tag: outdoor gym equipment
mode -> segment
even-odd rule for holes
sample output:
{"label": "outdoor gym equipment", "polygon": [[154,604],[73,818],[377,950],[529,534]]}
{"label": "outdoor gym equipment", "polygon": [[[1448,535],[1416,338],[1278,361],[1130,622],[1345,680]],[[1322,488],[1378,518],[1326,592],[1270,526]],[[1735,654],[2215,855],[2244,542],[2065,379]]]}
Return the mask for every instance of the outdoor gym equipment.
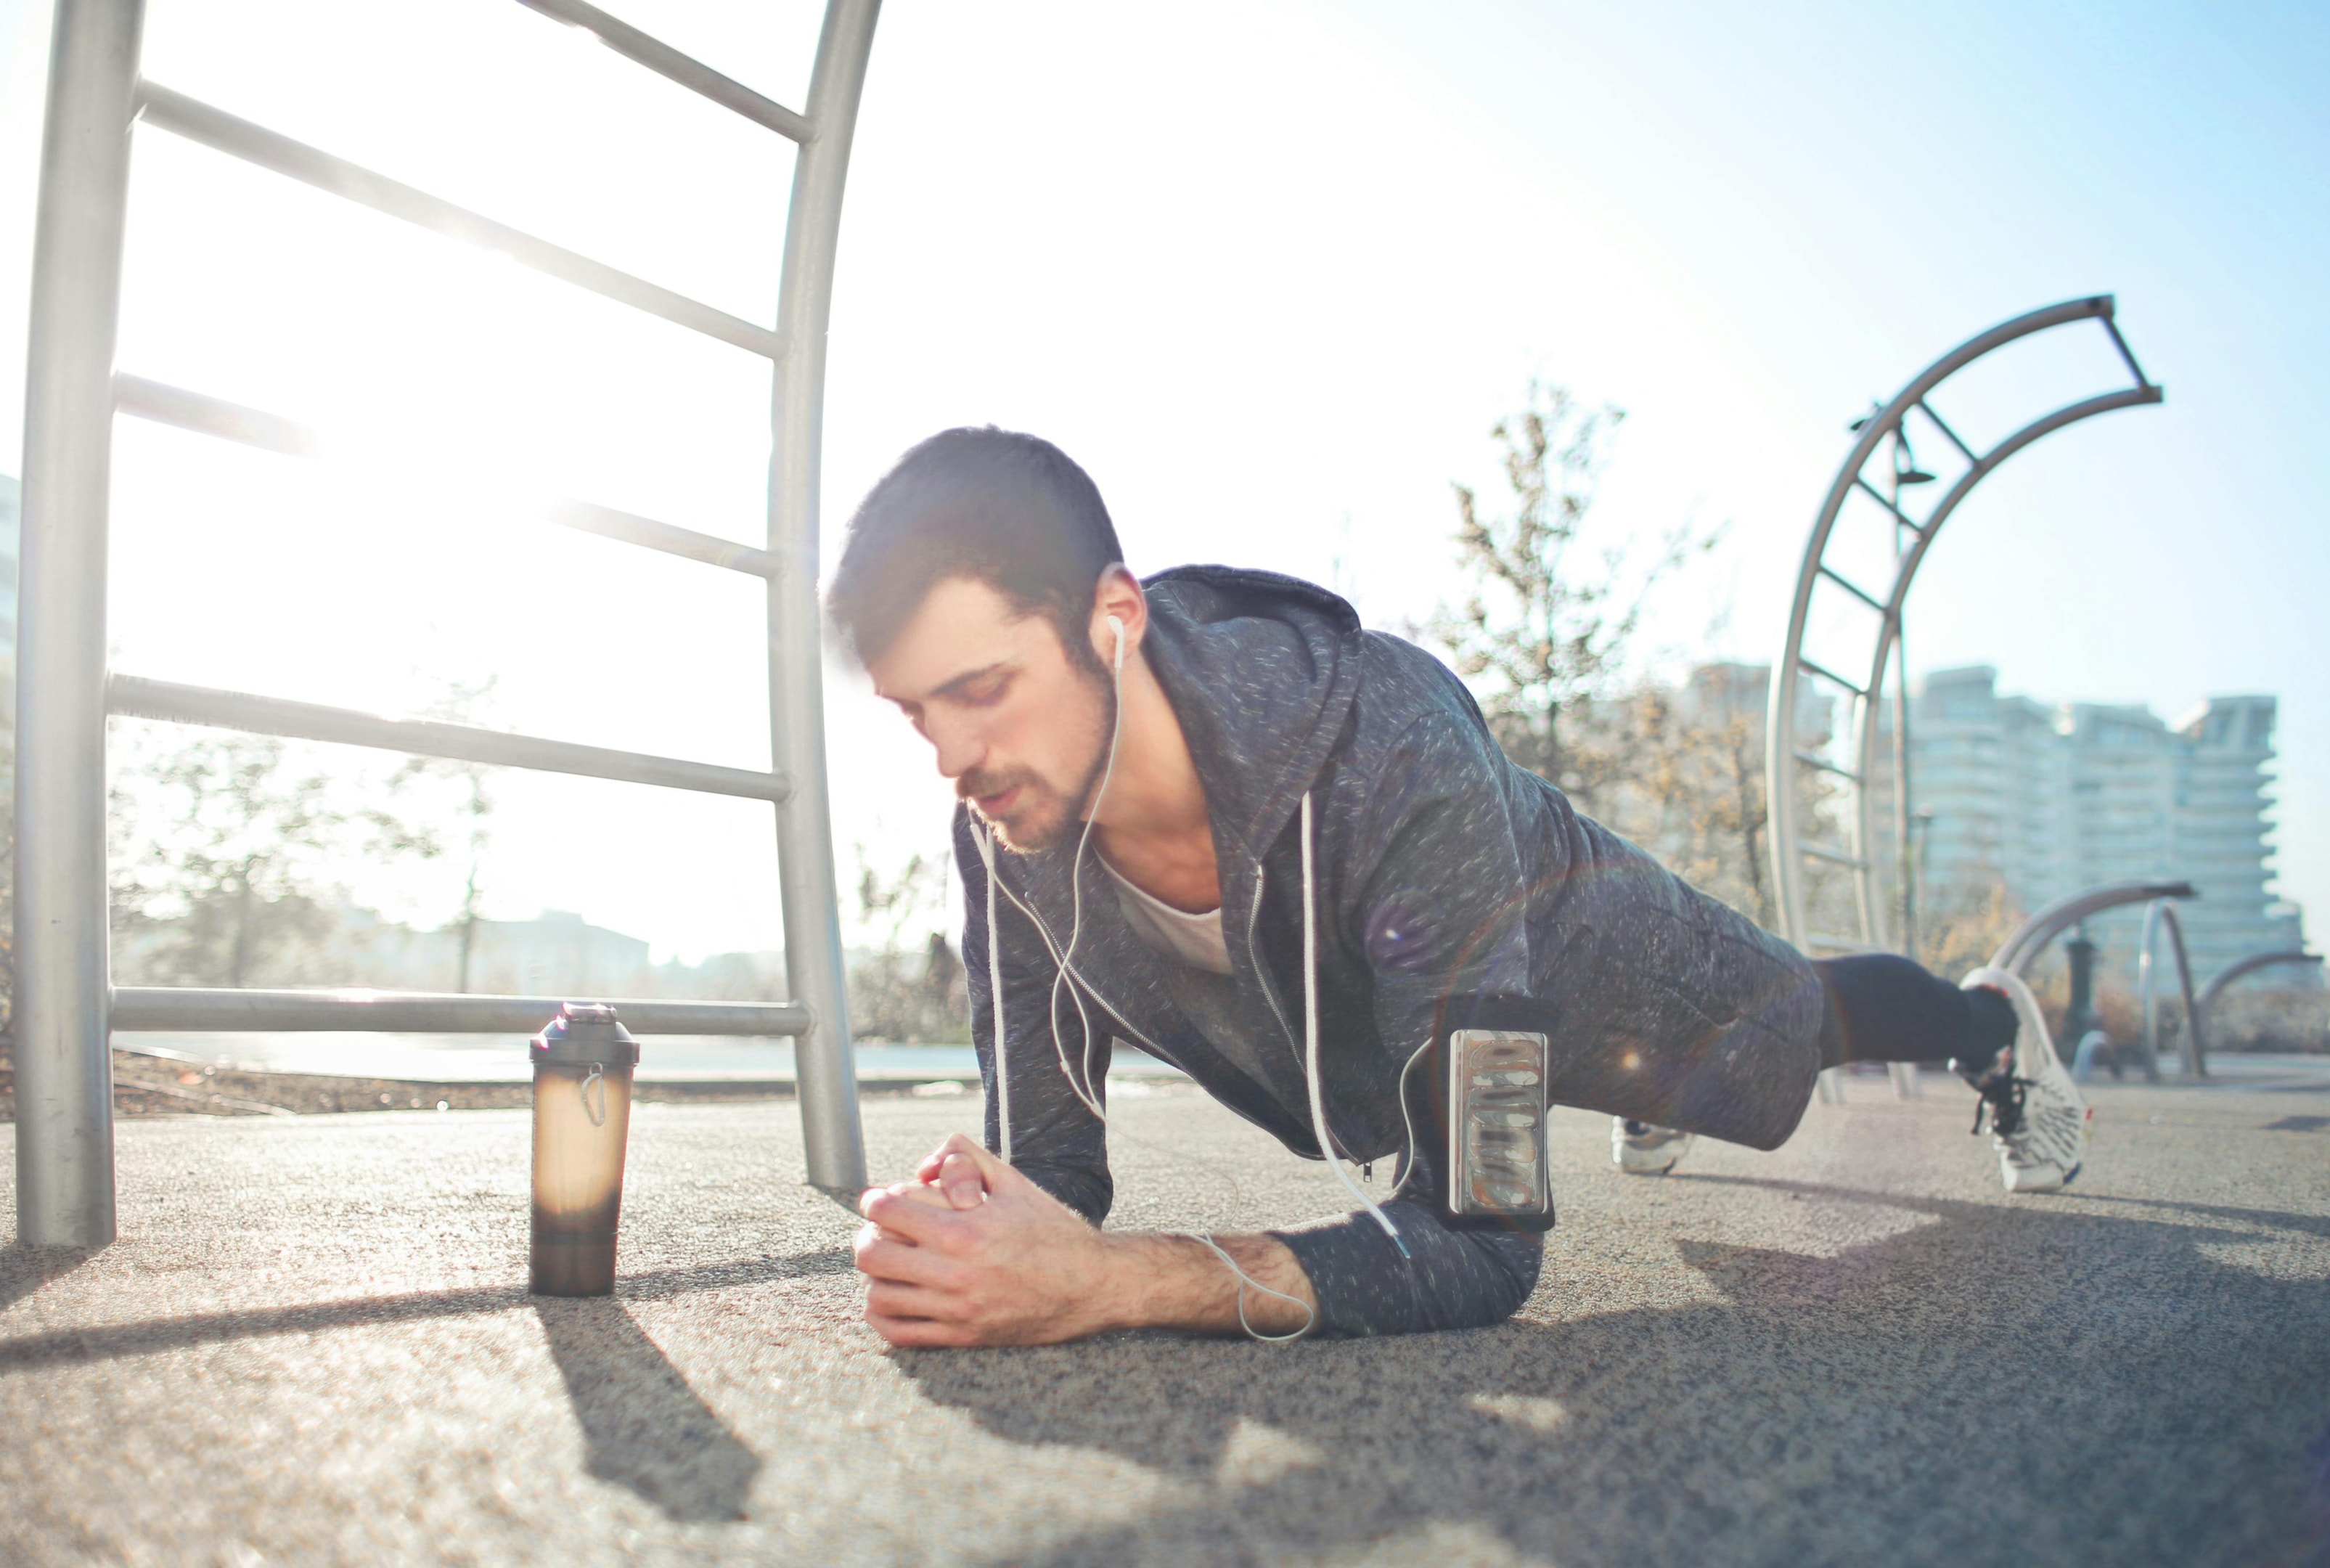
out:
{"label": "outdoor gym equipment", "polygon": [[[2148,381],[2116,325],[2112,296],[2069,300],[2005,321],[1966,341],[1921,371],[1882,409],[1858,424],[1859,436],[1838,471],[1813,527],[1796,581],[1782,656],[1773,672],[1767,727],[1766,788],[1774,884],[1785,936],[1806,951],[1837,953],[1907,949],[1914,944],[1909,899],[1910,802],[1908,785],[1906,679],[1898,679],[1893,743],[1895,841],[1905,893],[1898,930],[1890,930],[1876,873],[1877,831],[1869,783],[1875,778],[1888,662],[1899,652],[1903,606],[1918,569],[1942,527],[1980,481],[2014,454],[2049,434],[2094,415],[2163,401],[2163,388]],[[1937,412],[1931,400],[1951,377],[2007,345],[2050,329],[2089,321],[2099,324],[2136,385],[2073,403],[2032,421],[1978,452]],[[1861,584],[1827,558],[1840,518],[1855,497],[1881,509],[1897,546],[1891,583],[1882,588]],[[1805,638],[1816,589],[1842,596],[1873,625],[1864,658],[1852,661],[1849,674],[1806,657]],[[1903,505],[1902,489],[1934,481],[1910,460],[1906,425],[1913,414],[1962,460],[1965,469],[1922,517]],[[1798,732],[1800,695],[1807,675],[1841,696],[1849,707],[1848,761],[1805,746]],[[1798,818],[1797,768],[1808,767],[1837,782],[1850,795],[1843,843],[1805,839]],[[1839,866],[1852,877],[1856,932],[1813,930],[1807,913],[1806,860]],[[1916,1093],[1914,1070],[1897,1067],[1892,1079],[1904,1097]],[[1885,489],[1871,481],[1868,470],[1882,449],[1891,466],[1876,471]],[[1842,1093],[1833,1070],[1821,1078],[1823,1098]]]}
{"label": "outdoor gym equipment", "polygon": [[2296,950],[2271,950],[2250,955],[2229,965],[2210,980],[2198,994],[2197,1004],[2205,1012],[2229,985],[2248,974],[2266,967],[2284,965],[2319,967],[2324,964],[2324,955]]}
{"label": "outdoor gym equipment", "polygon": [[[111,987],[108,968],[105,745],[108,715],[133,716],[765,800],[773,806],[791,1004],[777,1006],[623,1002],[622,1017],[633,1031],[795,1036],[808,1180],[831,1189],[862,1187],[864,1169],[840,943],[824,753],[818,584],[819,490],[826,343],[841,200],[879,0],[829,0],[804,110],[789,109],[581,0],[516,0],[798,145],[775,327],[750,323],[140,78],[144,0],[59,0],[52,47],[30,314],[21,564],[15,1060],[18,1240],[25,1245],[90,1248],[111,1241],[116,1227],[109,1029],[242,1029],[450,1031],[537,1030],[566,999]],[[132,125],[170,132],[763,356],[774,366],[767,547],[758,550],[581,500],[561,503],[547,520],[766,581],[772,771],[764,774],[165,682],[108,671],[106,615],[111,421],[118,411],[290,455],[314,455],[319,442],[296,421],[114,371]]]}

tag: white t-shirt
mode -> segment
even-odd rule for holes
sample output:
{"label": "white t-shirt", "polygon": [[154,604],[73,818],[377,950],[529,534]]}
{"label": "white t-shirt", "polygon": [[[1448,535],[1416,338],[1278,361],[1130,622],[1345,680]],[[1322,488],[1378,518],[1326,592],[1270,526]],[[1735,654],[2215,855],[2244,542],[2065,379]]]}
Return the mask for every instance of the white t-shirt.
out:
{"label": "white t-shirt", "polygon": [[1177,909],[1133,885],[1103,860],[1102,863],[1114,884],[1124,917],[1135,934],[1151,948],[1208,973],[1225,976],[1231,973],[1220,908],[1195,915]]}

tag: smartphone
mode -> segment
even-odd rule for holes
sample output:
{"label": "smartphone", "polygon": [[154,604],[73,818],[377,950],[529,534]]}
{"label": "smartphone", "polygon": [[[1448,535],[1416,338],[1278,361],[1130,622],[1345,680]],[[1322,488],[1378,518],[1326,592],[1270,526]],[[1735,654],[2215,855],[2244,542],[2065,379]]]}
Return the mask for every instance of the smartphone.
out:
{"label": "smartphone", "polygon": [[1538,1220],[1551,1210],[1547,1132],[1548,1036],[1541,1033],[1483,1029],[1458,1029],[1451,1032],[1447,1052],[1448,1164],[1447,1201],[1451,1213],[1459,1218]]}

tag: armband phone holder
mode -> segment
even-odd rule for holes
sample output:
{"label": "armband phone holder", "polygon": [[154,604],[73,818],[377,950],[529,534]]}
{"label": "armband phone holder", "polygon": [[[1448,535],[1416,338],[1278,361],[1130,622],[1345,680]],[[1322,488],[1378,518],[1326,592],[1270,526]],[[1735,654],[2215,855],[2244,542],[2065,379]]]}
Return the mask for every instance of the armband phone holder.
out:
{"label": "armband phone holder", "polygon": [[1451,1031],[1444,1054],[1447,1067],[1447,1208],[1454,1218],[1537,1219],[1551,1210],[1547,1131],[1548,1036],[1537,1032],[1466,1028]]}
{"label": "armband phone holder", "polygon": [[1554,1222],[1548,1132],[1550,1035],[1543,1006],[1523,999],[1469,998],[1443,1010],[1426,1073],[1429,1124],[1436,1129],[1437,1199],[1454,1229],[1549,1230]]}

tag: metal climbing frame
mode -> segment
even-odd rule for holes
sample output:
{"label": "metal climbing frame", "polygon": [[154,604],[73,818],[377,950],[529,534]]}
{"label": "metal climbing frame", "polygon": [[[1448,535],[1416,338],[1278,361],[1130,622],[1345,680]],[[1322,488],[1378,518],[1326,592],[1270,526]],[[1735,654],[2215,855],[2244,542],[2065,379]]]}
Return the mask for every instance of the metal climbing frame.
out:
{"label": "metal climbing frame", "polygon": [[[24,1245],[94,1247],[115,1236],[109,1029],[532,1030],[561,998],[111,988],[108,969],[105,744],[108,714],[130,715],[767,800],[774,809],[791,1004],[622,1003],[635,1031],[795,1036],[809,1181],[833,1189],[862,1185],[864,1163],[846,1003],[824,757],[817,588],[819,467],[826,339],[843,187],[879,0],[829,0],[805,110],[794,112],[581,0],[515,0],[798,144],[775,328],[747,322],[140,79],[144,0],[57,0],[31,305],[23,506],[20,614],[16,1052],[18,1239]],[[575,500],[553,508],[547,520],[764,579],[767,585],[772,771],[764,774],[110,674],[105,665],[110,423],[118,410],[298,456],[317,450],[315,434],[289,420],[113,372],[132,126],[137,119],[767,357],[775,370],[765,551]]]}
{"label": "metal climbing frame", "polygon": [[[1785,647],[1771,681],[1766,773],[1772,870],[1785,935],[1798,946],[1815,952],[1882,951],[1907,941],[1904,934],[1890,933],[1878,883],[1876,824],[1869,784],[1876,775],[1887,669],[1899,644],[1903,605],[1917,571],[1943,526],[1984,478],[2024,447],[2074,423],[2114,410],[2162,402],[2164,391],[2147,379],[2116,326],[2111,296],[2065,301],[2002,323],[1959,346],[1918,374],[1881,410],[1864,422],[1814,521],[1795,585]],[[1931,400],[1952,376],[2004,346],[2048,329],[2089,321],[2100,325],[2136,385],[2046,413],[1978,453],[1937,412]],[[1826,558],[1844,506],[1856,493],[1880,508],[1891,523],[1898,549],[1891,583],[1881,588],[1859,583]],[[1843,597],[1871,626],[1866,659],[1840,672],[1806,657],[1805,639],[1816,588]],[[1921,517],[1902,502],[1902,485],[1931,480],[1908,462],[1907,424],[1913,414],[1964,461],[1964,470]],[[1797,723],[1804,679],[1809,676],[1833,689],[1848,705],[1850,762],[1804,747]],[[1851,876],[1858,933],[1815,931],[1807,917],[1806,860],[1840,867]],[[1843,844],[1804,837],[1797,786],[1799,768],[1810,768],[1835,782],[1850,797]],[[1868,472],[1881,449],[1892,457],[1890,486],[1872,483]],[[1907,771],[1897,757],[1899,814],[1907,817]],[[1906,1094],[1914,1092],[1913,1076],[1897,1072],[1894,1082]],[[1834,1079],[1823,1079],[1823,1093],[1836,1094]],[[1906,821],[1899,832],[1906,860]]]}

